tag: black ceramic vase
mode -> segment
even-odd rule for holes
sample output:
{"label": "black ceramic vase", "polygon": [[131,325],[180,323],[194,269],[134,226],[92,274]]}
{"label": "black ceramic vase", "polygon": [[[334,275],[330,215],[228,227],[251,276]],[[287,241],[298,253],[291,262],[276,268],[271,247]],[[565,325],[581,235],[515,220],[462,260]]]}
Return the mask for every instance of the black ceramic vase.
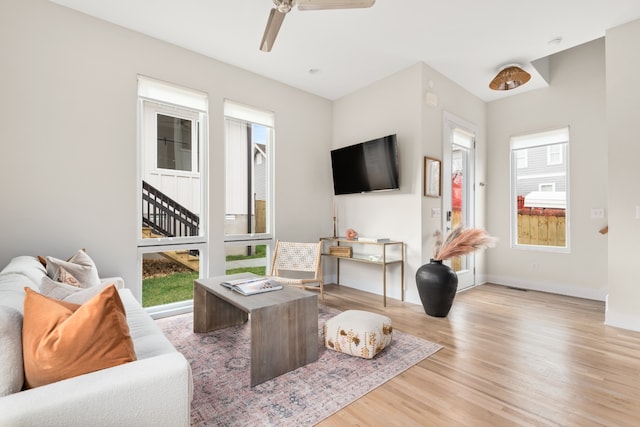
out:
{"label": "black ceramic vase", "polygon": [[457,289],[458,279],[455,271],[448,266],[443,264],[441,260],[435,260],[431,259],[430,263],[422,265],[416,272],[416,283],[420,298],[426,314],[435,317],[446,317],[452,306]]}

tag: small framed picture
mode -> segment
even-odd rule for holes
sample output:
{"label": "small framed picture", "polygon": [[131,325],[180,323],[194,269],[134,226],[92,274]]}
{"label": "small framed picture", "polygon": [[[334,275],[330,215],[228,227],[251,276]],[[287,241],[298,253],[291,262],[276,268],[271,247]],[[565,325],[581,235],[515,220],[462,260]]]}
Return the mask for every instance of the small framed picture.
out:
{"label": "small framed picture", "polygon": [[431,197],[441,197],[441,161],[437,159],[425,156],[424,159],[423,181],[424,189],[424,196]]}

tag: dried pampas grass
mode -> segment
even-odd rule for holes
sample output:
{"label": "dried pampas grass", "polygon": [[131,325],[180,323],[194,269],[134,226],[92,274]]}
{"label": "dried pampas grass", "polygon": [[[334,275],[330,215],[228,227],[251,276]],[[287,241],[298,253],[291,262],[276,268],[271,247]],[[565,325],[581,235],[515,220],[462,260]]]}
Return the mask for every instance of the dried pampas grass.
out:
{"label": "dried pampas grass", "polygon": [[484,229],[478,228],[470,228],[464,229],[462,225],[458,225],[452,230],[451,230],[443,241],[441,232],[438,229],[434,234],[434,243],[433,260],[446,260],[458,256],[466,255],[473,252],[495,246],[497,238],[490,236]]}

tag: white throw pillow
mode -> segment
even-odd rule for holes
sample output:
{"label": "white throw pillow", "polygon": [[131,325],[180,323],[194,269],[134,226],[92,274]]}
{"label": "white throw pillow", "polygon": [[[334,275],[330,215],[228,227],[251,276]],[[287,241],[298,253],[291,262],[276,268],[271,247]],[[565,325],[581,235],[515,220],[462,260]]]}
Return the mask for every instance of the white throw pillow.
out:
{"label": "white throw pillow", "polygon": [[40,291],[42,294],[52,298],[59,299],[61,300],[86,288],[81,288],[64,283],[53,280],[47,276],[42,278],[40,286]]}
{"label": "white throw pillow", "polygon": [[87,302],[97,295],[101,293],[104,289],[114,283],[110,282],[104,282],[99,285],[84,289],[81,289],[77,292],[76,292],[62,299],[66,302],[68,302],[81,305]]}
{"label": "white throw pillow", "polygon": [[23,358],[22,349],[22,327],[23,317],[20,312],[10,307],[0,305],[0,397],[12,394],[21,391],[23,386],[24,378]]}
{"label": "white throw pillow", "polygon": [[99,285],[100,281],[96,266],[92,259],[87,255],[85,251],[81,249],[76,252],[67,262],[50,256],[46,256],[47,266],[47,273],[50,278],[54,280],[58,279],[60,266],[79,281],[82,287],[86,288]]}
{"label": "white throw pillow", "polygon": [[46,276],[42,278],[40,286],[40,291],[42,294],[51,298],[62,300],[76,304],[83,304],[99,293],[112,282],[99,283],[99,285],[86,288],[81,288],[56,281],[53,280]]}

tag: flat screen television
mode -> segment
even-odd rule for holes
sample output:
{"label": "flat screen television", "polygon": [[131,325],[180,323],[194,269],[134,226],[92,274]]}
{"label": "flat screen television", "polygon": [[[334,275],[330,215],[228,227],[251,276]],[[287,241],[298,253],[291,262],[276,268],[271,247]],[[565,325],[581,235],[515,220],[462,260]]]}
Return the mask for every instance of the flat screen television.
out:
{"label": "flat screen television", "polygon": [[331,151],[332,169],[335,195],[362,193],[376,191],[385,191],[399,189],[399,172],[396,134],[394,134],[372,140],[337,149]]}

